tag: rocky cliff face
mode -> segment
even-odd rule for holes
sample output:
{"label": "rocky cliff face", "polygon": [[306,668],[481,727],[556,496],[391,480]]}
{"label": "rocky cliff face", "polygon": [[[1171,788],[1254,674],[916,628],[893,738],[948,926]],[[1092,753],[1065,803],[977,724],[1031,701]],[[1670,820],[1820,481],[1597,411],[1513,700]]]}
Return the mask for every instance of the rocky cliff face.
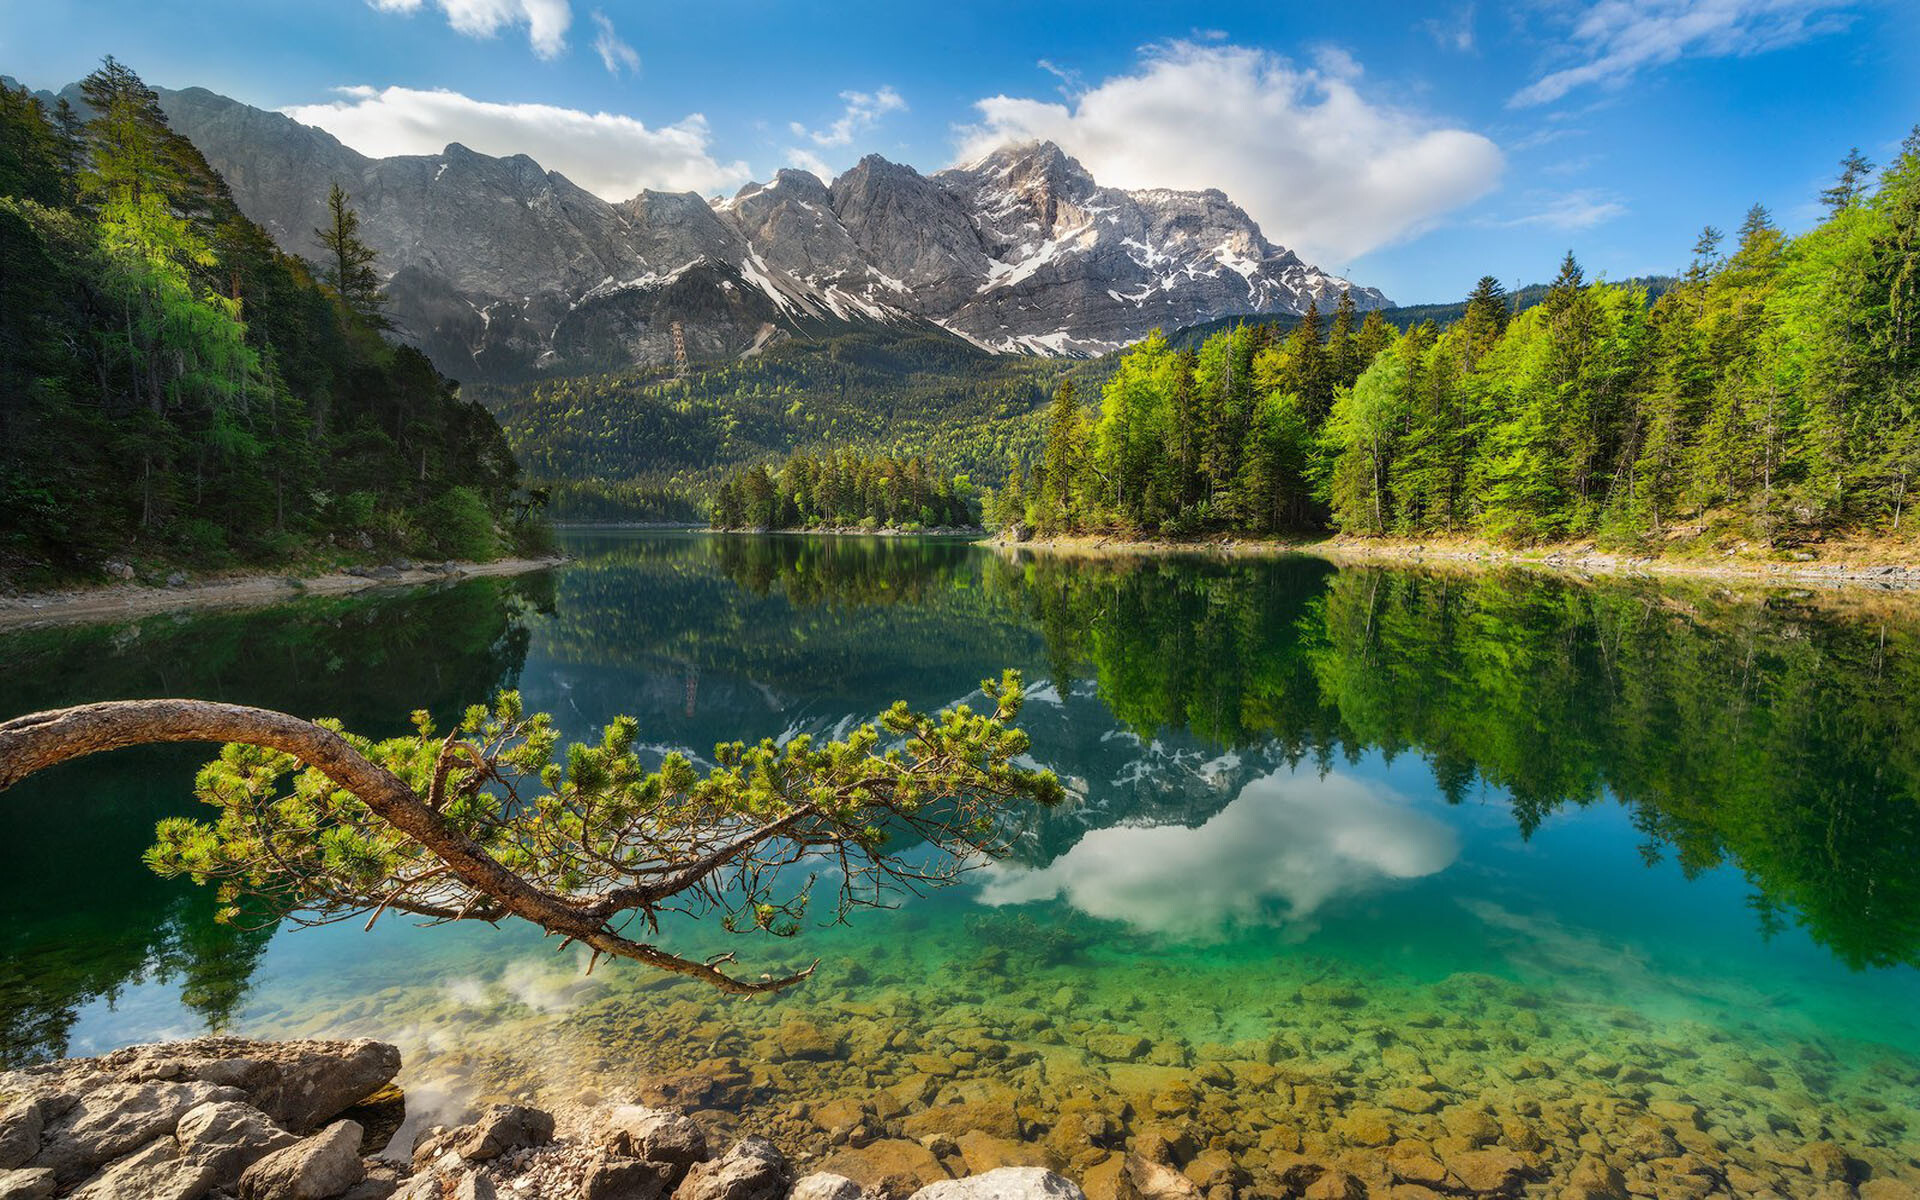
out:
{"label": "rocky cliff face", "polygon": [[[453,144],[437,155],[368,159],[319,130],[200,89],[161,93],[169,118],[229,181],[239,205],[293,253],[314,258],[328,185],[337,180],[351,193],[368,240],[389,272],[395,326],[458,378],[510,378],[534,372],[662,363],[672,359],[675,322],[691,358],[736,357],[784,336],[874,323],[940,327],[994,352],[1091,355],[1125,345],[1148,332],[1231,315],[1304,311],[1310,300],[1330,304],[1349,285],[1266,240],[1252,219],[1220,192],[1128,191],[1100,186],[1082,166],[1049,142],[1005,147],[974,163],[928,175],[872,155],[829,184],[793,169],[714,204],[696,195],[647,192],[615,206],[522,155],[496,159]],[[1376,289],[1355,288],[1362,308],[1387,303]]]}

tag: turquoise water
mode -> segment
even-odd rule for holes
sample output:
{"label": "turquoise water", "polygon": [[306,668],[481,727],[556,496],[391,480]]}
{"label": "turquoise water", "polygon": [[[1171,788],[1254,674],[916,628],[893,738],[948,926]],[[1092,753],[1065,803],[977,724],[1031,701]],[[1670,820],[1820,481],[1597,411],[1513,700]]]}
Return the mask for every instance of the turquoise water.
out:
{"label": "turquoise water", "polygon": [[1538,1187],[1551,1190],[1590,1152],[1737,1193],[1813,1194],[1832,1142],[1855,1180],[1920,1177],[1920,603],[1729,593],[1709,585],[1580,585],[1536,577],[1338,569],[1312,559],[1018,559],[951,542],[574,533],[574,562],[548,575],[391,596],[0,637],[8,714],[109,696],[189,694],[339,716],[364,733],[400,732],[415,706],[447,714],[508,684],[579,736],[620,712],[638,716],[646,745],[703,752],[724,738],[840,733],[898,697],[926,709],[963,700],[1003,666],[1025,671],[1034,756],[1069,780],[1072,802],[1023,821],[1011,856],[950,891],[782,942],[732,941],[704,927],[670,930],[678,947],[735,949],[753,971],[824,962],[814,980],[774,1000],[732,1000],[622,964],[582,967],[524,928],[233,930],[213,924],[208,896],[146,875],[137,858],[159,816],[189,811],[194,750],[138,751],[64,767],[7,795],[12,836],[0,850],[0,1049],[14,1062],[205,1030],[365,1033],[401,1041],[418,1109],[514,1095],[554,1103],[655,1093],[684,1069],[740,1082],[689,1101],[822,1154],[837,1140],[824,1100],[859,1098],[879,1132],[917,1135],[911,1110],[933,1098],[1011,1105],[1010,1145],[969,1149],[968,1164],[1027,1153],[1097,1179],[1131,1137],[1168,1127],[1245,1164],[1257,1183],[1282,1156],[1514,1150]]}

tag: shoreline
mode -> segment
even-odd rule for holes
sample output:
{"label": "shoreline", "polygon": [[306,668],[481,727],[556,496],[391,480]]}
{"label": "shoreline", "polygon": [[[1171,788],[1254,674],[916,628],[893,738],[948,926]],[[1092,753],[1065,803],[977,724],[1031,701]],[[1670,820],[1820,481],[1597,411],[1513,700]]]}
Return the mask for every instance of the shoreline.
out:
{"label": "shoreline", "polygon": [[977,543],[999,551],[1033,550],[1062,555],[1202,555],[1216,557],[1271,557],[1294,555],[1316,557],[1341,565],[1509,567],[1575,577],[1714,579],[1730,582],[1800,587],[1859,588],[1884,591],[1920,590],[1920,545],[1905,562],[1880,562],[1849,558],[1792,562],[1726,556],[1720,562],[1610,552],[1582,543],[1509,550],[1483,543],[1424,542],[1339,538],[1300,538],[1130,539],[1096,534],[1017,541],[998,536]]}
{"label": "shoreline", "polygon": [[979,545],[989,532],[983,527],[941,527],[913,530],[890,527],[871,529],[856,527],[790,528],[771,528],[759,527],[725,528],[707,526],[698,528],[694,531],[717,535],[736,536],[813,536],[966,539]]}
{"label": "shoreline", "polygon": [[308,577],[261,573],[215,579],[174,588],[129,584],[111,584],[0,598],[0,631],[44,626],[93,623],[143,617],[173,611],[219,609],[263,606],[309,596],[336,596],[383,588],[415,587],[432,583],[523,574],[548,569],[568,561],[564,555],[544,558],[511,558],[482,562],[454,562],[402,568],[393,566],[359,567]]}

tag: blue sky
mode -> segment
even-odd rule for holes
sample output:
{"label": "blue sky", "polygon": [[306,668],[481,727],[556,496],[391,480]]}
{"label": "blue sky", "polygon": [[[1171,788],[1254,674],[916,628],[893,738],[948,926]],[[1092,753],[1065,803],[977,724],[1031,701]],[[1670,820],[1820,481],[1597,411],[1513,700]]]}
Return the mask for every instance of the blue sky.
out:
{"label": "blue sky", "polygon": [[1001,137],[1053,136],[1108,184],[1221,188],[1255,214],[1270,237],[1407,303],[1455,299],[1487,271],[1511,282],[1545,279],[1568,247],[1595,273],[1614,278],[1678,268],[1702,223],[1732,228],[1756,200],[1792,229],[1816,219],[1816,195],[1849,145],[1883,163],[1920,115],[1920,14],[1911,0],[1644,0],[1357,4],[967,3],[573,0],[0,0],[0,69],[40,88],[66,84],[111,52],[160,86],[203,86],[322,125],[366,153],[431,152],[453,139],[490,153],[525,152],[611,199],[647,186],[723,193],[789,164],[831,174],[873,151],[931,172]]}

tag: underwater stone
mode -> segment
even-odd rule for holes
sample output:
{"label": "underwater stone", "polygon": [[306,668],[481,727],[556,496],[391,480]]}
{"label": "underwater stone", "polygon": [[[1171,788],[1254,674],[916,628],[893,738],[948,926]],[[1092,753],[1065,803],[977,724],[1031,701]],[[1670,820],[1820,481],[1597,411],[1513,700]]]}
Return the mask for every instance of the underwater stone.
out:
{"label": "underwater stone", "polygon": [[1135,1152],[1127,1156],[1119,1173],[1116,1194],[1119,1200],[1201,1200],[1201,1192],[1192,1181],[1169,1165],[1153,1161]]}
{"label": "underwater stone", "polygon": [[1109,1062],[1135,1062],[1145,1056],[1151,1048],[1151,1043],[1144,1037],[1136,1034],[1106,1033],[1089,1037],[1086,1042],[1088,1050],[1093,1054]]}
{"label": "underwater stone", "polygon": [[803,1177],[796,1182],[786,1200],[864,1200],[865,1193],[857,1182],[844,1176],[823,1172],[817,1172]]}
{"label": "underwater stone", "polygon": [[1525,1162],[1511,1151],[1500,1149],[1462,1151],[1444,1155],[1442,1160],[1468,1191],[1483,1194],[1502,1193],[1516,1189],[1523,1180],[1527,1170]]}
{"label": "underwater stone", "polygon": [[841,1054],[842,1041],[837,1035],[831,1034],[810,1022],[790,1019],[781,1026],[774,1037],[781,1054],[790,1060],[823,1061],[835,1059]]}
{"label": "underwater stone", "polygon": [[924,1186],[950,1177],[950,1173],[929,1149],[917,1142],[901,1139],[882,1139],[865,1147],[840,1150],[819,1165],[821,1170],[843,1175],[896,1200],[910,1195]]}
{"label": "underwater stone", "polygon": [[1057,1154],[1042,1146],[972,1130],[955,1138],[955,1144],[969,1174],[976,1176],[1008,1167],[1059,1170],[1066,1165]]}
{"label": "underwater stone", "polygon": [[1071,1181],[1051,1171],[1033,1167],[1007,1167],[961,1179],[935,1183],[915,1192],[911,1200],[1087,1200],[1082,1190]]}

